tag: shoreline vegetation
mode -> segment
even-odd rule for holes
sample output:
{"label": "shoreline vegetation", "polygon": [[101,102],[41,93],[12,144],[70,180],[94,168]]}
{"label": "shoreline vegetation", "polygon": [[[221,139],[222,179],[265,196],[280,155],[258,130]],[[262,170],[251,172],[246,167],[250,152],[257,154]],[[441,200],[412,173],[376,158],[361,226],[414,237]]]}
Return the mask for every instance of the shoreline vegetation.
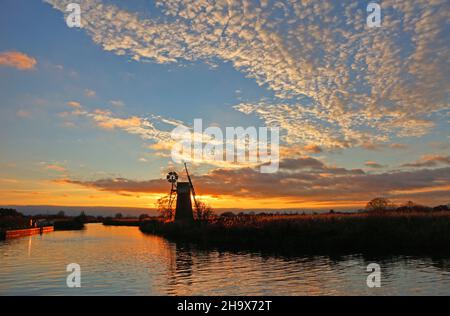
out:
{"label": "shoreline vegetation", "polygon": [[145,233],[155,234],[176,242],[192,243],[202,247],[213,247],[237,250],[255,250],[265,252],[276,252],[288,254],[320,254],[353,253],[408,254],[424,253],[439,254],[450,253],[450,212],[428,213],[418,212],[406,214],[332,214],[310,215],[270,215],[240,216],[232,219],[222,218],[210,223],[200,222],[189,225],[183,223],[167,222],[156,220],[146,221],[141,224],[140,230]]}
{"label": "shoreline vegetation", "polygon": [[[320,214],[264,214],[252,215],[241,213],[237,215],[230,212],[218,216],[211,214],[192,223],[174,222],[171,217],[164,220],[151,220],[142,222],[139,229],[143,232],[158,235],[179,243],[190,243],[201,247],[231,250],[250,250],[264,252],[274,252],[282,254],[346,254],[355,253],[378,254],[429,254],[450,255],[450,210],[448,205],[440,205],[433,208],[415,204],[410,201],[400,206],[395,206],[388,199],[376,198],[367,203],[366,209],[353,213],[339,213],[332,210],[328,213]],[[173,214],[163,208],[161,214]]]}
{"label": "shoreline vegetation", "polygon": [[140,226],[142,222],[142,220],[135,218],[127,218],[121,219],[111,218],[107,218],[103,220],[103,225],[108,226]]}
{"label": "shoreline vegetation", "polygon": [[102,219],[99,219],[95,217],[85,215],[83,211],[77,216],[67,216],[61,211],[53,215],[48,214],[44,215],[32,215],[27,216],[14,209],[10,209],[0,208],[0,240],[4,240],[7,236],[7,232],[13,233],[13,231],[22,231],[23,235],[28,233],[33,235],[37,228],[38,229],[48,231],[47,227],[52,227],[51,231],[66,230],[81,230],[85,228],[84,223],[101,222]]}

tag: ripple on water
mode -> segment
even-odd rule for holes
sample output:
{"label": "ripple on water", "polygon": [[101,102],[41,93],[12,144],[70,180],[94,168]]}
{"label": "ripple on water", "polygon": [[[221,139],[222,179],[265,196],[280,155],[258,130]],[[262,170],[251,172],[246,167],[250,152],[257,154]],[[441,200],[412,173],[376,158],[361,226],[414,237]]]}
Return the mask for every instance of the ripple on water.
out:
{"label": "ripple on water", "polygon": [[[450,260],[406,257],[397,257],[374,260],[382,266],[382,288],[369,290],[366,285],[366,265],[373,261],[358,255],[343,257],[338,259],[322,256],[292,258],[263,256],[257,253],[208,251],[177,245],[159,237],[143,234],[135,227],[106,227],[100,224],[89,224],[84,231],[55,232],[0,242],[0,294],[5,295],[81,295],[234,295],[348,295],[425,294],[450,295]],[[82,286],[79,290],[66,288],[66,265],[73,262],[80,264],[82,273]]]}

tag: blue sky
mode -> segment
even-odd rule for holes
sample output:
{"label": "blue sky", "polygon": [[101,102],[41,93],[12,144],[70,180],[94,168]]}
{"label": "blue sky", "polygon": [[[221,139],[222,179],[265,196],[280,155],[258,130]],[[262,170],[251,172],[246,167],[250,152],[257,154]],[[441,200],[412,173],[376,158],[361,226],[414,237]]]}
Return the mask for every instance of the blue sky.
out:
{"label": "blue sky", "polygon": [[[253,177],[255,182],[268,180],[249,167],[240,169],[199,162],[191,166],[199,182],[211,184],[203,187],[205,198],[219,206],[239,204],[254,208],[270,203],[270,207],[318,207],[359,205],[370,196],[383,195],[398,201],[413,199],[423,203],[449,203],[449,152],[448,103],[449,89],[448,4],[443,1],[382,1],[383,22],[381,28],[367,29],[365,1],[345,1],[341,3],[308,1],[163,1],[157,5],[152,1],[81,1],[83,28],[67,28],[63,9],[70,1],[4,0],[0,14],[0,130],[0,197],[8,204],[113,205],[150,206],[165,188],[160,179],[168,168],[181,169],[172,163],[163,139],[148,134],[170,131],[174,126],[163,123],[164,118],[192,126],[194,118],[202,118],[205,126],[279,126],[281,131],[281,170],[271,178],[266,188],[241,180],[227,192],[220,192],[221,183],[231,175],[239,179],[245,175]],[[36,63],[23,69],[12,62],[22,55]],[[309,158],[316,161],[315,167],[311,167]],[[145,133],[132,131],[144,127]],[[148,131],[147,120],[154,125]],[[270,188],[276,182],[278,189]]]}

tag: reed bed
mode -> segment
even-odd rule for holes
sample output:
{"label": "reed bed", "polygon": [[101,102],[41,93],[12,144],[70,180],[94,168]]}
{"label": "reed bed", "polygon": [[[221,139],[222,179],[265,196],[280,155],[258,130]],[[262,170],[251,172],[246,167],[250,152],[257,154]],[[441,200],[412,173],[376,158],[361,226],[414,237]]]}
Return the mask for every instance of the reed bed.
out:
{"label": "reed bed", "polygon": [[264,251],[276,251],[294,253],[450,253],[450,212],[437,212],[423,213],[416,213],[377,213],[343,214],[248,216],[219,217],[209,222],[199,222],[192,225],[186,225],[182,223],[164,223],[160,221],[148,221],[140,226],[141,231],[163,236],[171,240],[198,244],[209,247],[223,247],[231,249],[252,249]]}
{"label": "reed bed", "polygon": [[139,225],[143,222],[138,219],[104,219],[102,223],[106,226],[141,226]]}

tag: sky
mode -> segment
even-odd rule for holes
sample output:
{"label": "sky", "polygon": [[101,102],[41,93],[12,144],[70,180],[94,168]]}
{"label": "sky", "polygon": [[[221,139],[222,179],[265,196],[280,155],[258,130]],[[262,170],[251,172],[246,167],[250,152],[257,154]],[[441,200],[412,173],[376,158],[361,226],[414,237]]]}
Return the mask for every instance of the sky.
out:
{"label": "sky", "polygon": [[[177,126],[192,128],[194,119],[203,119],[203,127],[278,127],[280,132],[279,169],[274,173],[261,173],[257,165],[227,163],[200,159],[188,163],[199,197],[216,208],[319,209],[346,209],[363,207],[368,200],[381,195],[399,204],[409,200],[428,205],[448,204],[450,200],[449,94],[450,90],[450,3],[444,0],[381,1],[381,27],[368,27],[366,6],[370,1],[254,0],[204,0],[128,1],[2,0],[0,16],[0,205],[40,205],[134,207],[153,208],[157,199],[171,190],[165,178],[167,171],[176,170],[184,180],[182,165],[172,161],[170,132]],[[82,28],[68,28],[66,6],[72,2],[80,4]]]}

